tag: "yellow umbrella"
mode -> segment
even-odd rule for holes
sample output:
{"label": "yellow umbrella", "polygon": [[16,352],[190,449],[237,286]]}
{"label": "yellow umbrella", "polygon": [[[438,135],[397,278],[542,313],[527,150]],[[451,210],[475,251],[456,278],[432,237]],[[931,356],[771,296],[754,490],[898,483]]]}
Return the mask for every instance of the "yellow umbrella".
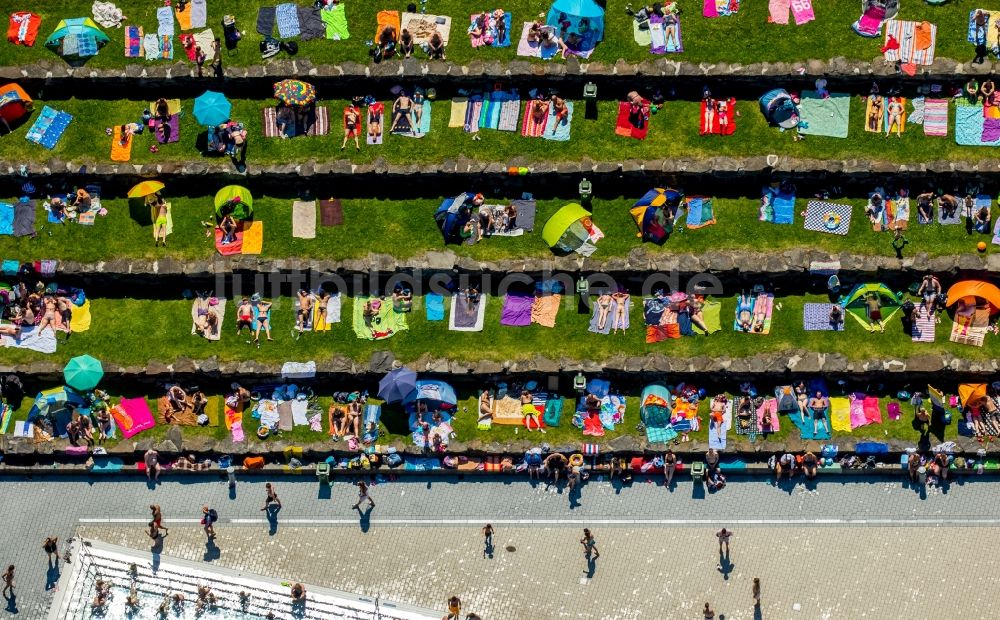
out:
{"label": "yellow umbrella", "polygon": [[154,180],[148,180],[139,183],[129,190],[127,194],[128,198],[139,198],[148,196],[157,192],[164,188],[165,186],[162,182]]}

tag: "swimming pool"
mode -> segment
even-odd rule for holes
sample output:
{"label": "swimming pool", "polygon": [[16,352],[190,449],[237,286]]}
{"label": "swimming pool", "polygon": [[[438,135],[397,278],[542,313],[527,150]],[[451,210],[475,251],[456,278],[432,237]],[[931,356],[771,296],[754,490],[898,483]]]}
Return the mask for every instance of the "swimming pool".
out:
{"label": "swimming pool", "polygon": [[[75,539],[71,545],[72,562],[63,573],[49,612],[49,620],[131,619],[139,620],[168,618],[182,620],[270,620],[438,620],[443,612],[363,597],[306,584],[307,598],[305,605],[293,605],[289,596],[290,583],[276,579],[134,550],[97,541]],[[97,578],[111,583],[111,598],[102,610],[92,609]],[[198,588],[204,585],[211,589],[216,598],[216,607],[200,613],[196,609]],[[179,605],[170,604],[166,616],[161,616],[158,609],[165,598],[177,593],[183,594],[184,602]],[[129,611],[125,601],[134,582],[139,603],[138,609]]]}

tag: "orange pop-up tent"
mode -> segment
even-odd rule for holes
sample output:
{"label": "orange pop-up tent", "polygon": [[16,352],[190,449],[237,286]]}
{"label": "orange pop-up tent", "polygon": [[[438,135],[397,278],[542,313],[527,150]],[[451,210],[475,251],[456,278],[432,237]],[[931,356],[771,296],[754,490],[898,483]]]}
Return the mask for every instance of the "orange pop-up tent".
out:
{"label": "orange pop-up tent", "polygon": [[14,83],[10,83],[0,88],[0,118],[7,132],[11,131],[11,125],[25,117],[32,109],[33,103],[31,97],[18,85]]}

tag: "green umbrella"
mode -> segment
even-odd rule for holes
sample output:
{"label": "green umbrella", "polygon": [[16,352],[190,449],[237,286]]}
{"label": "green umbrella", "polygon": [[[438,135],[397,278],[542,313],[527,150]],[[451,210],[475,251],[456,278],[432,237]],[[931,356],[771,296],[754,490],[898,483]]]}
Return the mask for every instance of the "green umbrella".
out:
{"label": "green umbrella", "polygon": [[101,362],[95,358],[89,355],[83,355],[71,359],[64,368],[64,378],[67,385],[76,390],[85,392],[94,389],[103,377],[104,372]]}

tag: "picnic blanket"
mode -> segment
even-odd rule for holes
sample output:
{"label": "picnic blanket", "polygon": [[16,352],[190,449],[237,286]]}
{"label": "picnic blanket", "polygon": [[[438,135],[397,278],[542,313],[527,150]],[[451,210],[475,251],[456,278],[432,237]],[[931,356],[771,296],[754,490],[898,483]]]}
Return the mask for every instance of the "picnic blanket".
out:
{"label": "picnic blanket", "polygon": [[560,304],[561,304],[562,295],[558,294],[551,294],[535,297],[532,303],[531,310],[531,321],[536,324],[550,328],[554,328]]}
{"label": "picnic blanket", "polygon": [[301,33],[297,7],[294,3],[285,3],[278,5],[275,9],[275,20],[277,24],[279,38],[284,39],[296,37]]}
{"label": "picnic blanket", "polygon": [[[736,102],[735,98],[731,97],[724,101],[724,111],[719,110],[719,102],[712,100],[712,106],[711,115],[707,114],[709,102],[702,99],[699,120],[699,131],[700,135],[732,135],[736,129],[735,120],[735,112]],[[725,124],[721,123],[722,119],[725,119]]]}
{"label": "picnic blanket", "polygon": [[321,16],[322,9],[315,6],[302,6],[300,5],[296,7],[300,31],[299,36],[302,41],[321,39],[325,38],[326,32],[326,26]]}
{"label": "picnic blanket", "polygon": [[320,11],[320,16],[325,28],[325,35],[326,39],[338,41],[345,40],[350,38],[349,28],[345,10],[345,4],[341,3],[327,7]]}
{"label": "picnic blanket", "polygon": [[111,152],[110,157],[112,161],[126,162],[130,161],[132,145],[135,138],[130,137],[122,144],[121,126],[116,125],[113,130],[111,145]]}
{"label": "picnic blanket", "polygon": [[159,144],[174,143],[179,141],[180,126],[178,114],[171,114],[165,122],[161,119],[155,119],[153,129],[155,138]]}
{"label": "picnic blanket", "polygon": [[[925,99],[923,120],[924,134],[930,136],[945,137],[948,133],[948,99]],[[957,138],[957,127],[956,125],[956,140]]]}
{"label": "picnic blanket", "polygon": [[537,102],[544,110],[545,114],[542,116],[541,121],[536,121],[535,117],[532,113],[532,109],[536,105],[536,101],[529,101],[525,106],[524,115],[522,125],[522,136],[529,137],[541,137],[543,136],[549,115],[550,102],[541,100]]}
{"label": "picnic blanket", "polygon": [[813,231],[844,236],[848,234],[852,215],[852,209],[850,205],[839,204],[816,200],[810,200],[807,204],[804,220],[804,229]]}
{"label": "picnic blanket", "polygon": [[631,114],[632,107],[630,103],[626,101],[621,101],[619,105],[618,115],[616,121],[615,133],[621,136],[644,140],[647,136],[649,125],[649,119],[644,117],[641,121],[641,128],[631,122]]}
{"label": "picnic blanket", "polygon": [[983,346],[985,337],[989,323],[989,316],[990,308],[987,306],[982,308],[977,307],[974,313],[970,316],[955,316],[952,327],[950,338],[951,342],[981,347]]}
{"label": "picnic blanket", "polygon": [[803,134],[841,138],[847,138],[849,129],[850,95],[846,93],[830,93],[829,97],[823,98],[815,91],[803,91],[799,105],[800,119],[799,132]]}
{"label": "picnic blanket", "polygon": [[632,303],[631,296],[624,301],[625,307],[623,320],[617,320],[617,315],[620,305],[617,299],[611,300],[606,319],[603,326],[600,325],[600,306],[592,294],[591,299],[593,307],[592,316],[588,328],[589,332],[605,335],[610,334],[612,330],[627,330],[630,324],[630,320],[629,316],[631,311]]}
{"label": "picnic blanket", "polygon": [[26,139],[49,149],[53,149],[66,130],[73,117],[68,113],[56,110],[46,105],[27,132]]}
{"label": "picnic blanket", "polygon": [[433,34],[437,31],[446,47],[449,43],[452,18],[446,15],[438,15],[404,12],[401,19],[401,28],[406,29],[413,38],[414,46],[419,47],[429,43]]}
{"label": "picnic blanket", "polygon": [[168,6],[162,6],[156,9],[156,16],[158,25],[157,30],[157,35],[171,37],[175,34],[175,22],[173,10]]}
{"label": "picnic blanket", "polygon": [[831,430],[836,431],[849,432],[852,430],[851,417],[851,401],[845,397],[834,397],[830,399],[830,418]]}
{"label": "picnic blanket", "polygon": [[470,308],[465,298],[460,295],[452,295],[449,320],[449,330],[456,331],[482,331],[484,323],[485,311],[487,300],[487,296],[481,293],[479,303]]}
{"label": "picnic blanket", "polygon": [[173,58],[173,47],[172,38],[166,35],[145,34],[142,40],[143,50],[142,55],[144,55],[147,61],[165,60],[169,60]]}
{"label": "picnic blanket", "polygon": [[[937,26],[928,22],[917,22],[894,19],[886,22],[885,35],[885,59],[890,62],[900,62],[906,65],[929,65],[933,64],[935,52]],[[893,44],[893,39],[898,46]]]}
{"label": "picnic blanket", "polygon": [[122,399],[120,404],[110,408],[110,413],[123,435],[127,439],[143,431],[154,427],[156,422],[145,398],[139,397],[130,399]]}
{"label": "picnic blanket", "polygon": [[768,335],[771,327],[774,299],[774,295],[769,293],[761,293],[753,296],[749,303],[742,306],[739,297],[737,301],[734,322],[734,331],[742,332],[739,319],[740,315],[743,311],[749,311],[752,317],[756,316],[760,314],[764,321],[758,325],[756,321],[752,321],[754,323],[748,333]]}
{"label": "picnic blanket", "polygon": [[733,15],[739,11],[740,5],[740,0],[704,0],[703,7],[703,16],[707,18],[713,18]]}
{"label": "picnic blanket", "polygon": [[532,320],[532,308],[534,296],[530,294],[507,293],[505,297],[501,315],[501,319],[500,324],[506,326],[527,326],[531,324]]}
{"label": "picnic blanket", "polygon": [[936,324],[936,319],[933,312],[927,310],[923,304],[919,304],[914,310],[912,315],[911,338],[913,342],[934,342],[935,338]]}
{"label": "picnic blanket", "polygon": [[241,251],[243,255],[256,255],[262,252],[264,224],[262,220],[255,220],[243,232],[242,246]]}
{"label": "picnic blanket", "polygon": [[338,226],[343,224],[344,219],[342,203],[339,199],[330,199],[328,200],[322,200],[319,202],[321,222],[322,226],[327,227]]}
{"label": "picnic blanket", "polygon": [[0,343],[3,347],[18,348],[30,350],[45,354],[55,353],[57,349],[57,342],[54,330],[49,328],[39,331],[37,327],[23,327],[20,337],[16,338],[9,335],[0,336]]}
{"label": "picnic blanket", "polygon": [[[543,46],[538,42],[529,41],[528,39],[533,22],[523,22],[521,33],[518,43],[516,53],[519,56],[540,58],[546,60],[551,59],[557,56],[559,49],[558,45],[553,42],[549,45]],[[550,26],[543,26],[543,31],[547,29],[554,34],[555,29]],[[647,39],[645,45],[650,44]]]}
{"label": "picnic blanket", "polygon": [[406,314],[395,312],[392,308],[392,304],[383,301],[376,315],[371,318],[370,325],[365,323],[364,308],[370,297],[356,297],[354,301],[353,316],[353,328],[356,335],[359,339],[372,340],[381,340],[389,338],[397,333],[408,329]]}
{"label": "picnic blanket", "polygon": [[294,201],[292,207],[292,237],[304,239],[314,239],[316,236],[316,210],[317,204],[314,199],[313,201]]}
{"label": "picnic blanket", "polygon": [[500,36],[500,29],[497,19],[493,16],[493,11],[488,11],[487,34],[478,36],[472,36],[472,31],[476,26],[476,22],[481,13],[474,14],[470,16],[470,25],[468,29],[471,44],[473,48],[488,46],[500,48],[511,46],[510,32],[512,23],[512,15],[505,11],[502,18],[503,22],[503,36]]}
{"label": "picnic blanket", "polygon": [[32,236],[36,234],[35,224],[37,204],[35,200],[28,200],[20,199],[13,207],[14,212],[13,217],[11,231],[14,237]]}
{"label": "picnic blanket", "polygon": [[425,98],[422,104],[422,110],[419,125],[414,127],[412,123],[412,119],[413,109],[411,108],[410,115],[402,116],[396,126],[396,129],[392,131],[393,135],[404,137],[421,138],[428,134],[431,129],[431,120],[432,102]]}
{"label": "picnic blanket", "polygon": [[125,40],[124,52],[126,58],[136,58],[144,55],[143,41],[144,35],[142,26],[131,25],[126,27],[124,32]]}
{"label": "picnic blanket", "polygon": [[543,139],[555,141],[569,141],[571,128],[573,117],[574,104],[570,101],[566,101],[567,116],[564,121],[557,120],[554,109],[551,105],[549,115],[546,121],[546,128],[542,135]]}
{"label": "picnic blanket", "polygon": [[[955,139],[957,144],[968,146],[1000,146],[1000,118],[986,118],[987,111],[985,107],[969,105],[957,105],[955,117]],[[925,133],[928,126],[925,120]]]}
{"label": "picnic blanket", "polygon": [[844,331],[844,320],[835,325],[831,323],[829,313],[834,304],[828,303],[805,303],[803,311],[803,327],[805,331]]}
{"label": "picnic blanket", "polygon": [[687,211],[685,224],[688,229],[699,229],[716,223],[713,202],[710,197],[702,196],[687,196],[685,200]]}

